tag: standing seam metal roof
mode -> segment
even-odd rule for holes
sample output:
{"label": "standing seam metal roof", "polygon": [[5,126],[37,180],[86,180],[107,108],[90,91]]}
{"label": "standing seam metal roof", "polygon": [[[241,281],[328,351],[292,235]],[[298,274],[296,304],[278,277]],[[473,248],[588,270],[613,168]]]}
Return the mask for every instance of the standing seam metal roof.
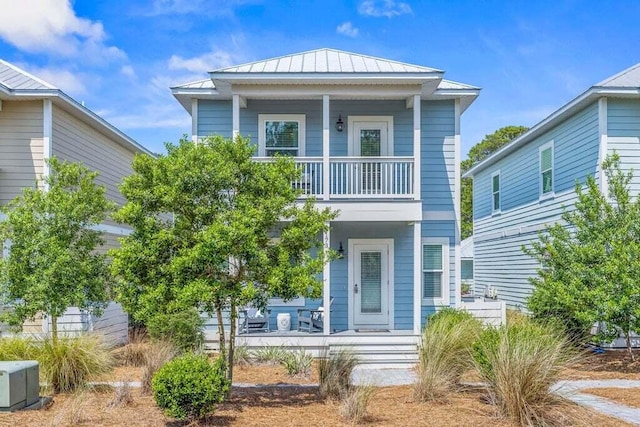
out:
{"label": "standing seam metal roof", "polygon": [[54,90],[58,88],[24,71],[17,68],[11,64],[1,59],[0,60],[0,84],[1,84],[12,90],[36,90],[41,89]]}

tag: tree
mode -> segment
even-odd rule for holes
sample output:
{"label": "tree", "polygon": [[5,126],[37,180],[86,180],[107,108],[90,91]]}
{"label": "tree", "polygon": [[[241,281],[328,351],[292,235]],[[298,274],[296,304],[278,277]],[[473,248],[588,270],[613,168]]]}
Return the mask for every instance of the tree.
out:
{"label": "tree", "polygon": [[90,228],[103,222],[115,205],[106,199],[104,187],[96,185],[95,180],[98,174],[78,163],[59,162],[55,157],[47,161],[51,172],[44,180],[44,186],[26,189],[3,209],[7,219],[0,223],[0,242],[10,242],[10,255],[0,260],[0,281],[3,303],[13,308],[2,316],[11,325],[20,326],[28,319],[32,319],[41,311],[51,319],[53,341],[57,342],[57,319],[72,305],[96,314],[102,313],[108,299],[109,274],[105,256],[95,250],[104,243],[99,231]]}
{"label": "tree", "polygon": [[[461,173],[463,174],[477,164],[502,147],[528,130],[528,128],[523,126],[507,126],[497,130],[494,133],[486,135],[483,140],[472,147],[467,155],[467,159],[461,162]],[[461,178],[461,233],[462,239],[465,239],[473,234],[473,180],[470,178]]]}
{"label": "tree", "polygon": [[541,317],[556,317],[564,322],[588,329],[596,322],[602,322],[598,339],[610,341],[618,337],[620,333],[624,335],[630,357],[634,358],[631,346],[630,331],[640,331],[640,199],[630,197],[629,186],[633,172],[621,172],[618,156],[614,154],[603,162],[602,167],[607,177],[609,191],[607,197],[599,188],[594,176],[587,176],[586,189],[578,182],[575,188],[577,199],[574,210],[565,209],[562,215],[563,223],[557,223],[539,234],[539,241],[534,242],[530,248],[523,248],[526,253],[536,258],[542,265],[538,276],[530,279],[535,288],[527,306],[534,314]]}
{"label": "tree", "polygon": [[[335,215],[328,210],[317,210],[311,198],[302,204],[295,203],[300,192],[291,183],[300,179],[300,172],[290,157],[275,157],[272,162],[259,162],[252,158],[256,148],[240,136],[234,140],[214,137],[195,144],[184,139],[177,145],[167,145],[167,155],[154,158],[145,155],[137,156],[133,164],[134,174],[124,180],[121,189],[128,201],[114,217],[133,226],[133,233],[121,241],[121,249],[113,251],[113,270],[119,278],[116,289],[118,298],[136,319],[146,321],[159,312],[174,312],[193,307],[217,316],[220,348],[222,354],[228,358],[227,375],[231,380],[237,308],[250,303],[262,308],[270,296],[290,299],[300,296],[316,298],[322,296],[322,281],[317,277],[333,254],[324,249],[321,237]],[[231,318],[227,351],[223,317],[224,310],[229,310]]]}

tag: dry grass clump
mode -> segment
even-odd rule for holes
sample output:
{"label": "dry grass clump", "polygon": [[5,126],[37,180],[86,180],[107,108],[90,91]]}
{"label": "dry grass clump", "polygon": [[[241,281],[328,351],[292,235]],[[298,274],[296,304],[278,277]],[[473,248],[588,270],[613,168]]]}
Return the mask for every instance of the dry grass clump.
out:
{"label": "dry grass clump", "polygon": [[341,351],[331,354],[324,353],[318,361],[319,390],[321,397],[338,398],[348,391],[351,386],[351,375],[353,370],[358,363],[358,359],[351,351],[345,350],[339,350]]}
{"label": "dry grass clump", "polygon": [[495,404],[500,414],[508,417],[521,426],[557,424],[549,416],[557,405],[561,403],[560,399],[551,393],[550,388],[560,377],[560,373],[578,358],[578,353],[569,341],[565,334],[556,327],[520,317],[517,321],[497,329],[490,329],[484,332],[474,347],[474,355],[478,371],[486,383],[490,401]]}
{"label": "dry grass clump", "polygon": [[342,417],[354,424],[357,424],[366,419],[368,407],[375,394],[376,390],[374,386],[370,385],[363,385],[361,386],[351,387],[343,394],[340,405],[339,412]]}
{"label": "dry grass clump", "polygon": [[460,378],[467,370],[473,366],[472,347],[481,332],[481,323],[466,312],[453,309],[446,308],[429,318],[422,337],[422,343],[419,353],[419,362],[417,380],[414,389],[414,397],[419,401],[432,401],[443,400],[458,386]]}
{"label": "dry grass clump", "polygon": [[156,372],[163,366],[179,354],[179,350],[171,342],[165,341],[153,341],[150,345],[148,350],[145,355],[145,359],[143,367],[141,386],[141,393],[145,395],[150,395],[152,391],[152,379]]}
{"label": "dry grass clump", "polygon": [[53,418],[49,425],[52,426],[63,426],[61,425],[75,426],[83,424],[90,421],[90,409],[94,404],[95,399],[93,394],[85,388],[77,388],[71,397],[64,402],[62,407]]}
{"label": "dry grass clump", "polygon": [[111,408],[115,408],[119,407],[128,406],[133,403],[133,398],[131,385],[130,381],[126,380],[115,386],[113,393],[113,398],[108,402],[107,406]]}
{"label": "dry grass clump", "polygon": [[145,364],[146,353],[148,352],[151,344],[144,330],[136,329],[129,334],[129,342],[125,345],[112,350],[112,354],[117,363],[121,366],[128,366],[139,367]]}

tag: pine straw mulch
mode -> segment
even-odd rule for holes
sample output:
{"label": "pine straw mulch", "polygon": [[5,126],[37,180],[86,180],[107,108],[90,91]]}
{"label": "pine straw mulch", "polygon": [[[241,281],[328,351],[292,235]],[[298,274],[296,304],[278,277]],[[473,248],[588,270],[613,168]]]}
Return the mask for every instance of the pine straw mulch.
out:
{"label": "pine straw mulch", "polygon": [[626,350],[608,350],[601,354],[589,353],[579,362],[562,372],[562,379],[583,380],[620,379],[640,380],[640,354],[637,350],[635,353],[635,362],[630,359]]}
{"label": "pine straw mulch", "polygon": [[636,408],[640,408],[640,390],[637,388],[592,388],[588,389],[583,389],[579,392],[590,394],[608,399],[620,404]]}

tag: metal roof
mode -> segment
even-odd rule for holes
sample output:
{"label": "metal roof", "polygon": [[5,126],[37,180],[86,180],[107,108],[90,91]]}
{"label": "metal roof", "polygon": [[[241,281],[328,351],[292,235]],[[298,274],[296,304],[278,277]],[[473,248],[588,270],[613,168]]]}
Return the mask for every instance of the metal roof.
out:
{"label": "metal roof", "polygon": [[23,90],[44,89],[48,90],[57,89],[56,87],[28,73],[1,59],[0,60],[0,84],[4,85],[7,88],[13,90]]}
{"label": "metal roof", "polygon": [[640,87],[640,63],[632,66],[615,75],[608,78],[595,85],[597,87],[631,87],[636,88]]}
{"label": "metal roof", "polygon": [[441,70],[386,59],[327,48],[315,50],[288,55],[215,70],[211,73],[441,73]]}

